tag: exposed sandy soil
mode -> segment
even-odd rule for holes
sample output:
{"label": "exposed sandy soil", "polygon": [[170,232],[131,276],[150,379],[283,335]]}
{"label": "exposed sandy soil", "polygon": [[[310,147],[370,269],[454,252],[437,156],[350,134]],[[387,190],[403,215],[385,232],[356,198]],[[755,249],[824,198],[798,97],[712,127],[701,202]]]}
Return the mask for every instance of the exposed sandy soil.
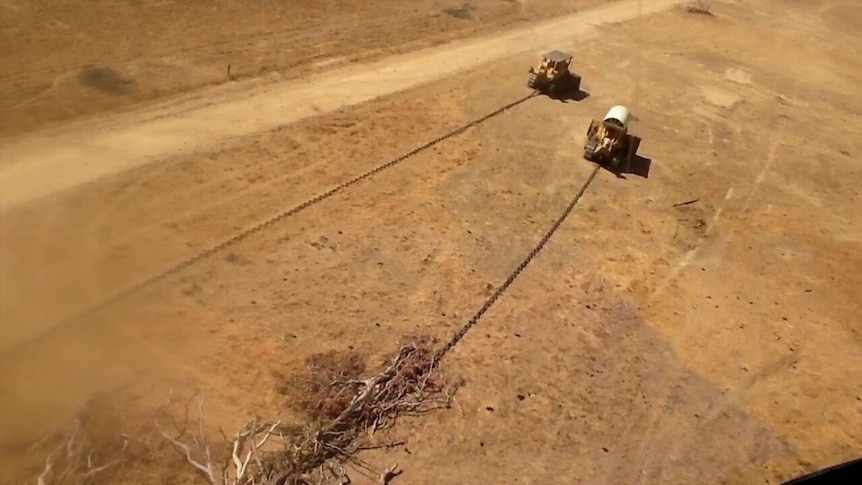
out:
{"label": "exposed sandy soil", "polygon": [[537,50],[546,51],[576,35],[584,39],[594,32],[594,26],[634,18],[645,12],[662,10],[673,4],[674,0],[656,0],[644,8],[640,2],[631,1],[619,3],[506,32],[465,42],[388,58],[381,62],[329,71],[323,79],[315,77],[289,82],[266,84],[253,91],[246,86],[208,91],[183,103],[109,119],[99,124],[89,124],[77,130],[51,131],[10,144],[0,151],[0,159],[7,160],[0,168],[0,183],[7,187],[0,196],[0,210],[113,173],[129,169],[138,165],[189,153],[243,135],[271,130],[303,118],[345,107],[449,76],[475,66],[477,60],[492,62],[521,52]]}
{"label": "exposed sandy soil", "polygon": [[[0,168],[0,182],[4,187],[0,200],[0,211],[20,207],[27,202],[140,166],[207,149],[242,144],[241,136],[282,129],[290,122],[432,81],[462,71],[473,64],[473,57],[483,55],[490,60],[503,58],[512,52],[556,40],[556,44],[570,40],[575,33],[587,38],[595,29],[589,26],[635,17],[643,11],[638,2],[629,1],[491,37],[469,41],[459,45],[424,51],[345,71],[333,71],[330,78],[321,82],[302,81],[268,85],[250,93],[233,91],[183,104],[111,119],[86,129],[86,125],[63,132],[51,131],[0,148],[0,156],[8,162]],[[108,284],[108,294],[87,294],[76,277],[64,287],[51,271],[30,274],[26,283],[16,276],[14,286],[32,288],[41,300],[54,290],[70,302],[71,306],[55,305],[45,310],[56,313],[41,320],[31,309],[33,303],[15,294],[2,302],[3,318],[18,323],[4,331],[3,349],[48,330],[59,319],[81,310],[117,292],[115,283]],[[123,269],[126,288],[152,274],[149,268],[140,276]],[[76,259],[52,250],[47,251],[64,262]],[[656,10],[672,5],[673,1],[663,0],[650,8]],[[11,263],[31,268],[31,263],[18,259]],[[536,35],[544,29],[558,33],[550,36]],[[10,239],[27,232],[10,231]],[[22,325],[22,313],[32,318]],[[86,266],[105,267],[87,261]],[[34,252],[37,258],[43,258],[42,252]],[[63,246],[73,251],[75,246]]]}
{"label": "exposed sandy soil", "polygon": [[[714,16],[691,15],[680,9],[602,28],[590,41],[575,37],[559,46],[574,50],[589,98],[568,104],[539,97],[298,214],[82,321],[59,327],[0,356],[0,401],[5,479],[16,466],[39,466],[26,447],[100,392],[92,422],[107,436],[112,422],[134,427],[173,390],[206,392],[210,424],[232,429],[254,412],[290,416],[278,377],[300,370],[304,357],[321,350],[354,348],[373,357],[392,351],[401,335],[420,329],[448,339],[533,247],[592,169],[579,155],[585,128],[615,103],[631,107],[643,155],[653,159],[650,177],[618,179],[602,171],[572,216],[536,260],[445,361],[446,371],[467,381],[453,410],[403,422],[397,431],[407,447],[362,456],[379,469],[395,460],[407,472],[392,483],[766,483],[858,456],[862,447],[862,300],[862,237],[859,188],[862,183],[862,70],[854,27],[862,21],[860,9],[851,1],[785,2],[758,0],[746,3],[712,2]],[[3,340],[14,324],[48,327],[87,303],[111,294],[292,205],[525,94],[525,70],[535,56],[518,55],[453,78],[129,170],[2,212]],[[144,483],[195,481],[170,454],[169,468],[127,479]]]}
{"label": "exposed sandy soil", "polygon": [[385,0],[362,4],[331,0],[275,0],[239,1],[166,0],[139,2],[69,0],[2,0],[0,8],[0,139],[106,112],[118,112],[206,86],[262,76],[279,79],[301,76],[317,77],[327,72],[326,68],[418,49],[536,19],[566,13],[609,0],[545,0],[541,1],[477,0],[462,2],[451,0]]}

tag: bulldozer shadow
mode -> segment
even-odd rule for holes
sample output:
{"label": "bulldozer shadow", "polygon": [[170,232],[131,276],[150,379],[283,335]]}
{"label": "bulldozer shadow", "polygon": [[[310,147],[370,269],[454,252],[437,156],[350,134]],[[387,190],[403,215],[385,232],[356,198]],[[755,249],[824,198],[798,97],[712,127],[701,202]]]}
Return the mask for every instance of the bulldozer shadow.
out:
{"label": "bulldozer shadow", "polygon": [[554,92],[544,93],[550,99],[564,103],[567,103],[571,101],[579,102],[590,96],[590,93],[582,90],[578,87],[567,89],[561,89]]}
{"label": "bulldozer shadow", "polygon": [[611,173],[618,178],[625,180],[627,179],[626,175],[634,175],[648,180],[651,167],[652,159],[635,154],[627,165],[626,164],[622,164],[615,167],[608,165],[600,165],[601,168]]}

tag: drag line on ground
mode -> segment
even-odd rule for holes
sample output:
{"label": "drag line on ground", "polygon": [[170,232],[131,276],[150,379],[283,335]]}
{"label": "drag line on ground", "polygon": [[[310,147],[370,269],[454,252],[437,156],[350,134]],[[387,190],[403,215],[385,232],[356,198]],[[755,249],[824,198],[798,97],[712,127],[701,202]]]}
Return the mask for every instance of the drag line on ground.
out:
{"label": "drag line on ground", "polygon": [[107,118],[101,121],[73,125],[68,128],[37,134],[0,146],[0,212],[104,177],[150,163],[197,152],[233,139],[278,128],[305,118],[337,110],[475,69],[479,66],[528,52],[555,49],[595,35],[597,26],[625,21],[664,10],[678,4],[682,0],[652,0],[644,5],[638,0],[623,0],[615,3],[494,35],[392,57],[376,63],[330,71],[318,78],[269,84],[255,89],[248,89],[211,96],[158,109]]}
{"label": "drag line on ground", "polygon": [[539,95],[537,90],[528,95],[507,104],[481,117],[467,123],[412,150],[362,173],[290,208],[280,212],[249,228],[238,233],[216,245],[202,251],[104,300],[86,308],[73,316],[52,325],[45,331],[32,337],[28,340],[12,343],[4,342],[3,352],[21,347],[51,333],[79,321],[84,321],[95,313],[102,311],[143,289],[174,275],[258,233],[308,208],[326,200],[348,188],[404,161],[442,142],[465,132],[470,128],[485,122]]}
{"label": "drag line on ground", "polygon": [[474,315],[435,355],[435,362],[438,362],[450,352],[482,318],[513,283],[534,258],[538,255],[575,208],[601,168],[598,163],[591,172],[587,179],[573,197],[569,204],[546,232],[537,244],[506,279],[484,303]]}

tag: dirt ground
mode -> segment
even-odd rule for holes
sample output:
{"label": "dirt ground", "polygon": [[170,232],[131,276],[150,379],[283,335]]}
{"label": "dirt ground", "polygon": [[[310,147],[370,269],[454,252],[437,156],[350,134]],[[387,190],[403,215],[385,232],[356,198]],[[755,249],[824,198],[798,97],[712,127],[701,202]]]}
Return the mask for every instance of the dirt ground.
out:
{"label": "dirt ground", "polygon": [[609,2],[605,0],[544,0],[540,2],[501,0],[420,0],[416,1],[386,0],[361,5],[339,1],[277,0],[238,1],[166,0],[142,2],[92,2],[85,0],[5,0],[0,3],[0,125],[0,139],[104,113],[118,112],[163,100],[207,86],[267,76],[270,81],[301,76],[314,78],[327,72],[327,67],[359,62],[429,46],[583,8]]}
{"label": "dirt ground", "polygon": [[[79,321],[54,327],[84,305],[107,297],[287,208],[526,94],[525,70],[535,56],[517,55],[461,75],[119,173],[2,212],[2,354],[0,358],[0,469],[11,484],[38,474],[42,459],[31,446],[87,403],[91,424],[104,436],[133,431],[171,394],[205,393],[209,426],[232,430],[254,413],[295,419],[282,378],[302,370],[304,358],[318,351],[354,349],[375,359],[394,350],[403,334],[420,330],[446,339],[462,326],[537,242],[593,169],[579,154],[586,126],[615,103],[631,107],[642,155],[652,160],[649,178],[600,173],[570,218],[504,296],[444,361],[445,371],[466,381],[451,410],[403,421],[395,431],[407,445],[361,456],[379,470],[396,461],[405,472],[396,483],[771,483],[858,456],[862,447],[862,299],[862,217],[859,213],[862,178],[862,67],[857,46],[862,13],[854,1],[710,2],[713,15],[695,15],[676,8],[621,24],[600,25],[595,36],[567,40],[590,97],[569,103],[538,97],[346,190]],[[133,469],[123,483],[201,483],[178,457],[166,453],[164,466]],[[34,128],[72,119],[49,112],[28,118]],[[126,61],[170,55],[166,48],[128,54]],[[46,57],[39,69],[56,74],[65,61]],[[517,8],[551,12],[553,2],[525,2]],[[221,53],[211,39],[191,57]],[[96,115],[106,107],[84,111],[70,98],[75,116]],[[429,29],[416,31],[417,42],[437,42]],[[353,483],[376,483],[354,470]],[[32,49],[58,41],[46,34]],[[206,83],[170,88],[177,93]]]}

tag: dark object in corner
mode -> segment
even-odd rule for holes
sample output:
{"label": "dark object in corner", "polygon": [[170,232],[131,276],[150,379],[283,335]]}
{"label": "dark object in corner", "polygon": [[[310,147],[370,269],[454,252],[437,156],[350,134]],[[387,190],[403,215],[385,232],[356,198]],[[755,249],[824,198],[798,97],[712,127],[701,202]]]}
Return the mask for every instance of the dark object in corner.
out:
{"label": "dark object in corner", "polygon": [[858,483],[862,483],[862,458],[853,460],[822,469],[780,484],[782,485],[832,485]]}

